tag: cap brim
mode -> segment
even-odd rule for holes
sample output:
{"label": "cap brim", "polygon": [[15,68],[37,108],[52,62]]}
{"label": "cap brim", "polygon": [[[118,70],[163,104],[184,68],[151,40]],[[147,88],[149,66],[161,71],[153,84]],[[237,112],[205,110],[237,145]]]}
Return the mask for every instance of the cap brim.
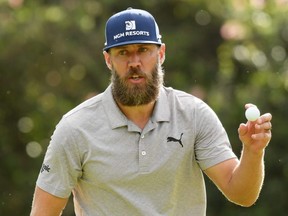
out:
{"label": "cap brim", "polygon": [[163,43],[161,42],[150,41],[140,40],[137,40],[133,41],[127,41],[120,43],[119,43],[105,47],[103,49],[104,51],[108,51],[107,50],[112,48],[126,45],[137,44],[153,44],[160,45]]}

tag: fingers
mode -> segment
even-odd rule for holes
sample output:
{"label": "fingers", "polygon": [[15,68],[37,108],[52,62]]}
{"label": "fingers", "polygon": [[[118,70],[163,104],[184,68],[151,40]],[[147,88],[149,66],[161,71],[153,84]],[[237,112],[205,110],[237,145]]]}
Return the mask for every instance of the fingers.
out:
{"label": "fingers", "polygon": [[255,124],[255,128],[259,130],[266,130],[264,131],[268,130],[271,130],[272,128],[272,124],[269,120],[268,122],[264,122],[261,124]]}
{"label": "fingers", "polygon": [[272,119],[272,115],[270,113],[266,113],[262,115],[258,118],[256,123],[259,124],[261,124],[265,122],[270,122]]}
{"label": "fingers", "polygon": [[271,139],[272,135],[271,130],[268,130],[260,133],[252,134],[251,137],[253,140],[265,140],[267,142]]}
{"label": "fingers", "polygon": [[245,103],[245,109],[246,109],[250,108],[248,107],[257,106],[251,103],[247,103],[246,105]]}
{"label": "fingers", "polygon": [[[265,122],[270,122],[272,119],[272,115],[270,113],[266,113],[262,115],[256,120],[256,121],[257,124],[261,124]],[[249,109],[247,108],[255,106],[257,107],[257,106],[251,103],[247,103],[246,105],[245,103],[245,109]],[[270,126],[270,128],[266,128],[268,129],[272,128],[271,127],[271,123]]]}
{"label": "fingers", "polygon": [[272,119],[272,115],[269,113],[265,113],[256,120],[255,125],[256,133],[254,133],[251,137],[252,139],[257,140],[264,140],[268,141],[271,139],[272,135],[271,131],[272,129],[272,125],[271,121]]}
{"label": "fingers", "polygon": [[[248,120],[245,124],[241,123],[238,129],[239,138],[246,147],[254,147],[259,149],[264,148],[268,145],[271,139],[272,135],[272,125],[271,121],[273,116],[269,113],[263,113],[259,118],[254,121],[250,121]],[[249,103],[248,102],[245,106],[246,109],[256,105]]]}

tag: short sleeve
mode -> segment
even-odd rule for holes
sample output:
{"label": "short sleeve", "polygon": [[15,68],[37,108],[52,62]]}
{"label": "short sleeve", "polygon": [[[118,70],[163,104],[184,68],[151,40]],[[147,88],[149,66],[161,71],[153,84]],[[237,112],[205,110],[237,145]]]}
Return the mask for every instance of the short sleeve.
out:
{"label": "short sleeve", "polygon": [[49,193],[55,196],[65,198],[69,197],[78,180],[82,173],[81,162],[77,145],[74,138],[75,134],[73,130],[65,120],[64,117],[56,127],[46,152],[44,159],[37,181],[37,186]]}
{"label": "short sleeve", "polygon": [[202,170],[204,170],[210,167],[229,159],[237,157],[232,150],[230,142],[226,132],[221,123],[219,119],[213,110],[205,103],[201,102],[198,107],[195,114],[196,116],[196,132],[195,155],[196,159],[198,163]]}

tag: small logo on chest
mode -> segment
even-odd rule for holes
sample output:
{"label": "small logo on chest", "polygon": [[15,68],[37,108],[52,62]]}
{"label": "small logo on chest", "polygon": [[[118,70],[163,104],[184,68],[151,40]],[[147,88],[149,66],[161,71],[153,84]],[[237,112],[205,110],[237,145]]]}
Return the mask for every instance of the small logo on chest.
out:
{"label": "small logo on chest", "polygon": [[178,142],[183,148],[182,139],[183,134],[182,132],[179,139],[172,137],[167,137],[167,142]]}

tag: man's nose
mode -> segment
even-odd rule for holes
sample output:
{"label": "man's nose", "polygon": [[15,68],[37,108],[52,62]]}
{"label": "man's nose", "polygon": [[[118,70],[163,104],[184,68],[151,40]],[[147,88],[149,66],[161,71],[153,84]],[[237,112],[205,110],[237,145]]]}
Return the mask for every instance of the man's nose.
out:
{"label": "man's nose", "polygon": [[140,66],[141,62],[141,59],[138,53],[134,53],[130,55],[128,62],[128,66],[131,67],[136,67]]}

